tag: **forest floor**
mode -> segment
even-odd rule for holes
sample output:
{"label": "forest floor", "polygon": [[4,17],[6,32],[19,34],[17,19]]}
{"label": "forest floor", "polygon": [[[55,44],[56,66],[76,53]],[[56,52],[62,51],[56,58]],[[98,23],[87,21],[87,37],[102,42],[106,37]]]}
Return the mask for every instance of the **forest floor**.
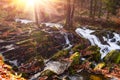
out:
{"label": "forest floor", "polygon": [[85,25],[94,26],[100,28],[98,27],[105,28],[109,28],[117,30],[119,33],[120,31],[120,18],[113,17],[108,20],[104,19],[100,19],[96,18],[94,19],[87,17],[76,17],[75,19],[75,23],[76,22],[81,25]]}

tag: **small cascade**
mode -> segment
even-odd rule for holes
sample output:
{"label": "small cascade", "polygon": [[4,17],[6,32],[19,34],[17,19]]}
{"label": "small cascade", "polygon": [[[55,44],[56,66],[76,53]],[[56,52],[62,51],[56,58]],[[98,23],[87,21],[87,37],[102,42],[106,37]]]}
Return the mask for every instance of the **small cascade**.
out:
{"label": "small cascade", "polygon": [[107,37],[103,36],[103,40],[107,42],[107,44],[102,44],[102,43],[98,37],[95,35],[91,33],[95,32],[95,30],[93,30],[85,28],[77,28],[76,31],[77,34],[84,38],[89,40],[91,44],[92,45],[96,45],[102,49],[100,49],[101,55],[101,59],[105,57],[107,53],[111,51],[112,50],[120,50],[120,45],[119,47],[118,43],[120,40],[120,35],[116,33],[113,33],[114,37],[113,35],[113,39],[112,37],[111,39],[107,33],[108,36]]}
{"label": "small cascade", "polygon": [[68,34],[66,33],[64,33],[64,36],[66,41],[66,45],[67,45],[69,46],[63,49],[67,50],[65,49],[69,49],[73,46],[70,44],[70,42],[68,38]]}
{"label": "small cascade", "polygon": [[[72,46],[68,37],[68,33],[64,31],[66,30],[63,29],[63,26],[61,24],[51,23],[43,23],[47,26],[52,27],[56,27],[63,36],[64,34],[64,36],[66,43],[64,44],[68,46],[63,49],[70,49]],[[50,33],[50,32],[49,31],[49,33]]]}

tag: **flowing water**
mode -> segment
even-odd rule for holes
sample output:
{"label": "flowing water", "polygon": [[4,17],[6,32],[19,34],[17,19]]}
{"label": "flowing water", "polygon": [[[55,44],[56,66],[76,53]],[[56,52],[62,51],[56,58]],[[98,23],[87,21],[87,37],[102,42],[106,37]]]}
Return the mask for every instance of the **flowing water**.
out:
{"label": "flowing water", "polygon": [[[95,30],[84,28],[78,28],[75,30],[77,34],[84,38],[89,40],[91,44],[92,45],[96,45],[101,48],[100,51],[102,56],[100,57],[102,58],[109,52],[112,50],[120,49],[120,46],[117,44],[120,40],[120,35],[116,33],[113,33],[114,37],[113,35],[113,38],[110,38],[109,35],[107,37],[103,36],[103,40],[107,42],[107,44],[102,44],[102,43],[98,37],[95,35],[91,33],[95,32]],[[60,74],[64,72],[70,65],[70,63],[69,62],[53,61],[47,61],[45,65],[46,65],[46,66],[43,71],[48,69],[49,70],[50,70],[58,74]],[[103,79],[107,80],[105,78],[100,76],[94,75],[90,73],[83,73],[86,75],[81,74],[77,75],[79,74],[73,75],[66,75],[68,76],[70,80],[87,80],[91,78],[93,80],[99,79],[100,80],[105,80]],[[59,33],[63,35],[65,40],[65,44],[63,44],[68,46],[66,47],[65,45],[64,49],[70,49],[72,46],[68,37],[68,33],[64,31],[63,26],[59,24],[51,23],[42,23],[45,24],[47,26],[52,27],[56,27],[58,29]],[[3,53],[6,51],[11,50],[16,48],[16,46],[12,44],[9,45],[3,46],[2,47],[2,48],[0,48],[0,52]],[[16,19],[16,22],[20,22],[25,24],[33,22],[33,21],[21,19]],[[40,76],[42,72],[38,72],[38,73],[32,76],[30,80],[35,80]],[[17,66],[17,61],[15,60],[11,61],[10,62]],[[46,32],[50,33],[53,31],[49,31],[43,30]],[[0,43],[5,42],[2,40],[0,40]],[[5,48],[5,51],[1,51],[1,50],[2,49]],[[116,80],[114,79],[116,78],[112,79],[110,80]]]}
{"label": "flowing water", "polygon": [[120,42],[120,34],[115,33],[114,31],[113,36],[111,39],[108,33],[106,38],[104,35],[103,38],[104,42],[107,42],[107,44],[102,44],[102,43],[98,37],[94,34],[91,33],[95,32],[95,30],[84,28],[77,28],[76,31],[77,34],[84,38],[89,40],[92,46],[93,45],[98,45],[96,46],[100,47],[101,57],[101,59],[105,57],[107,53],[111,51],[112,50],[120,50],[120,45],[118,45],[118,42]]}

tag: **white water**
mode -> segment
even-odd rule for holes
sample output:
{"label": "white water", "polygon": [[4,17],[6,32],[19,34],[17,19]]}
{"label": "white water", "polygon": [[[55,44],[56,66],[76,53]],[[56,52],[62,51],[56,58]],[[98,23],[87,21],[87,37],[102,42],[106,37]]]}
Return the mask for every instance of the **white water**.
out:
{"label": "white water", "polygon": [[64,27],[60,24],[54,23],[41,23],[44,24],[49,27],[55,27],[59,29]]}
{"label": "white water", "polygon": [[45,24],[47,26],[51,27],[55,27],[59,30],[62,35],[64,35],[64,36],[66,43],[65,44],[69,46],[64,48],[66,51],[66,49],[70,49],[72,46],[68,37],[68,35],[64,30],[62,25],[61,24],[53,23],[42,23]]}
{"label": "white water", "polygon": [[[84,38],[89,40],[91,44],[92,45],[96,45],[102,49],[100,49],[101,55],[101,59],[105,57],[107,53],[111,51],[112,50],[116,50],[120,49],[120,47],[117,43],[119,40],[120,42],[120,35],[116,33],[113,33],[114,37],[110,39],[108,35],[108,37],[103,36],[104,42],[105,40],[108,44],[109,45],[105,44],[107,45],[103,44],[102,43],[99,39],[98,37],[91,33],[95,32],[95,30],[91,30],[86,28],[77,28],[76,31],[77,34]],[[112,42],[111,40],[114,39],[116,40]]]}
{"label": "white water", "polygon": [[14,50],[15,48],[16,47],[12,44],[9,45],[4,46],[3,45],[0,49],[7,49],[5,51],[1,51],[0,53],[4,53],[8,51]]}
{"label": "white water", "polygon": [[23,19],[15,19],[16,22],[24,23],[25,24],[32,23],[34,21]]}

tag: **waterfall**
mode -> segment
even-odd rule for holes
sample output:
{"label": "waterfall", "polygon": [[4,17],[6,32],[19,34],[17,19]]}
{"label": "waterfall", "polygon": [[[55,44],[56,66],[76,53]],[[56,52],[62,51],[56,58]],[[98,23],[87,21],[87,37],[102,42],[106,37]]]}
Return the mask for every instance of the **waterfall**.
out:
{"label": "waterfall", "polygon": [[[95,32],[95,30],[93,30],[85,28],[78,28],[75,30],[78,35],[84,38],[89,40],[92,46],[93,45],[98,45],[96,46],[100,47],[101,57],[101,59],[105,57],[107,53],[111,51],[112,50],[120,50],[120,46],[117,44],[120,40],[120,35],[116,33],[113,33],[114,37],[112,38],[111,39],[108,34],[108,37],[103,36],[103,40],[107,42],[109,44],[102,44],[102,43],[98,37],[95,35],[91,33]],[[114,38],[114,42],[113,40]]]}

